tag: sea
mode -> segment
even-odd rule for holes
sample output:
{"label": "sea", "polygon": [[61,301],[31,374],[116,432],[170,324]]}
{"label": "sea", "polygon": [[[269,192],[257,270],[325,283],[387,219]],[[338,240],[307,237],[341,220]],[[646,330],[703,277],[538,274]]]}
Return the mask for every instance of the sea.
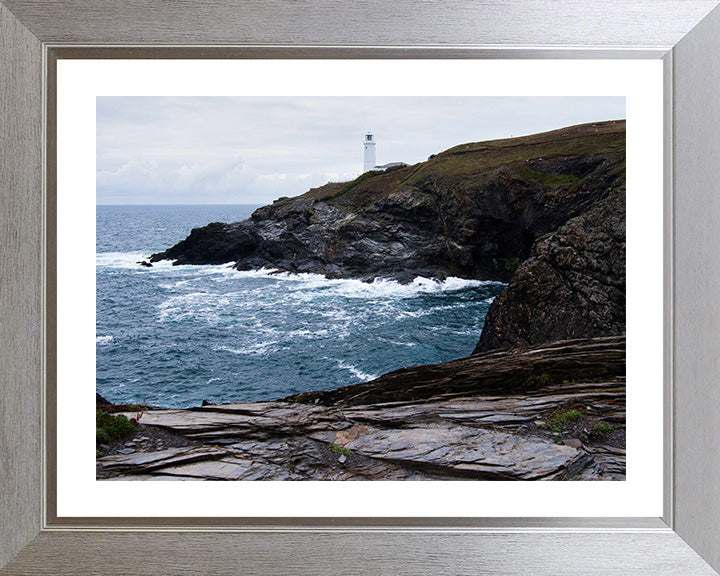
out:
{"label": "sea", "polygon": [[469,355],[477,343],[490,302],[506,287],[503,283],[450,278],[442,282],[423,277],[404,285],[392,280],[377,280],[371,283],[350,279],[327,279],[321,275],[279,273],[269,269],[237,271],[230,265],[174,266],[166,260],[147,268],[137,263],[185,238],[193,228],[213,222],[233,222],[247,218],[257,206],[243,205],[152,205],[113,206],[99,205],[96,212],[96,391],[114,403],[140,403],[168,407],[193,407],[205,401],[215,403],[273,400],[306,391],[327,390],[367,381],[393,370],[414,365],[447,361]]}

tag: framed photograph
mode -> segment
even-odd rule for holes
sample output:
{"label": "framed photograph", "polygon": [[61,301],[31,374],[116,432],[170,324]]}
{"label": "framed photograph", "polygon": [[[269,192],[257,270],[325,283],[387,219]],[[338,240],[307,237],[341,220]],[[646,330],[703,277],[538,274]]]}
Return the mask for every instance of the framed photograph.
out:
{"label": "framed photograph", "polygon": [[[57,61],[58,174],[57,327],[57,517],[197,516],[196,505],[184,512],[178,502],[202,502],[203,516],[391,517],[418,516],[659,516],[662,512],[662,367],[662,244],[662,67],[661,62],[353,60],[291,61]],[[577,480],[575,504],[567,509],[553,499],[555,484],[508,484],[511,480]],[[96,446],[78,449],[77,438],[92,439],[92,405],[80,419],[65,411],[98,398]],[[145,480],[281,480],[277,484],[148,484]],[[625,393],[626,364],[631,380],[641,370],[649,384]],[[392,480],[451,480],[453,497],[443,482],[423,482],[411,490]],[[537,310],[526,320],[506,317],[531,305]],[[97,476],[79,476],[96,456]],[[346,482],[328,486],[323,480],[375,480],[381,483]],[[358,88],[356,77],[374,77],[374,82]],[[629,275],[625,280],[627,211]],[[626,363],[625,317],[631,328]],[[484,497],[476,497],[476,481],[484,481]],[[644,295],[626,306],[626,293]],[[620,481],[621,488],[590,480]],[[87,184],[95,166],[97,186]],[[124,501],[122,511],[104,506]]]}
{"label": "framed photograph", "polygon": [[[407,2],[359,9],[368,26],[364,35],[346,23],[357,7],[336,3],[332,14],[315,1],[300,15],[291,6],[212,3],[192,7],[149,4],[39,6],[8,0],[0,5],[3,83],[3,251],[3,381],[7,394],[2,443],[2,573],[132,573],[126,558],[144,558],[137,573],[524,573],[529,559],[536,573],[716,574],[720,467],[716,453],[714,299],[718,275],[709,264],[717,234],[713,219],[719,72],[712,56],[720,23],[716,2],[620,3],[601,9],[584,4],[459,3],[439,18],[438,5]],[[529,25],[540,17],[564,21],[579,9],[588,18],[553,33]]]}

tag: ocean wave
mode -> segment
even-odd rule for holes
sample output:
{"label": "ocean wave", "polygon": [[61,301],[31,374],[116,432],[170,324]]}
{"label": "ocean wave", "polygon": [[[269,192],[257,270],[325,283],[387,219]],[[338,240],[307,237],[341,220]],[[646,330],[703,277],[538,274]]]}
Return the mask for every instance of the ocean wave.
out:
{"label": "ocean wave", "polygon": [[271,350],[278,343],[275,341],[263,341],[244,346],[241,348],[235,348],[228,346],[214,346],[213,351],[222,351],[237,355],[262,355]]}
{"label": "ocean wave", "polygon": [[389,311],[393,318],[397,320],[413,319],[425,317],[430,315],[436,312],[438,308],[432,307],[428,308],[419,310],[391,310]]}
{"label": "ocean wave", "polygon": [[341,360],[335,360],[337,367],[348,371],[361,382],[367,382],[375,379],[380,376],[368,373],[362,371],[355,366],[347,363]]}
{"label": "ocean wave", "polygon": [[114,337],[110,335],[106,335],[104,336],[96,336],[96,344],[99,345],[108,345],[112,343],[114,339]]}
{"label": "ocean wave", "polygon": [[227,281],[236,278],[266,278],[287,284],[287,289],[291,291],[303,291],[315,289],[331,290],[336,293],[351,297],[361,297],[394,296],[407,297],[419,294],[452,292],[484,286],[502,286],[502,282],[466,279],[451,276],[442,281],[430,278],[417,277],[410,283],[403,284],[395,280],[378,278],[371,282],[367,282],[357,279],[330,279],[321,274],[311,273],[291,273],[265,267],[246,271],[235,270],[231,265],[205,265],[203,266],[177,266],[173,269],[191,268],[199,274],[204,270],[204,274],[222,274]]}
{"label": "ocean wave", "polygon": [[[303,292],[317,290],[323,290],[350,298],[407,298],[425,294],[436,294],[460,291],[477,287],[503,284],[496,281],[486,281],[449,277],[442,281],[424,277],[416,277],[412,282],[404,284],[392,279],[378,278],[371,282],[354,279],[329,279],[320,274],[281,272],[275,269],[265,267],[246,271],[237,271],[232,264],[208,265],[183,265],[175,266],[171,260],[164,260],[154,263],[152,267],[143,267],[138,263],[149,258],[148,253],[134,252],[109,252],[96,254],[96,267],[133,269],[144,272],[156,272],[171,273],[176,276],[206,277],[211,276],[213,281],[224,282],[247,278],[262,278],[271,279],[286,285],[286,289],[291,292]],[[176,282],[174,286],[179,286],[184,282],[189,282],[186,278]],[[162,286],[169,287],[170,283]]]}
{"label": "ocean wave", "polygon": [[253,327],[256,331],[268,336],[282,339],[284,341],[289,341],[297,339],[302,339],[311,340],[325,338],[330,334],[329,330],[325,328],[313,329],[299,329],[289,330],[280,327],[264,326],[260,322],[256,322]]}
{"label": "ocean wave", "polygon": [[417,342],[415,342],[399,341],[382,337],[379,337],[378,339],[394,346],[413,347],[418,346]]}
{"label": "ocean wave", "polygon": [[147,259],[147,254],[140,252],[107,252],[103,253],[96,253],[96,267],[117,268],[127,269],[134,268],[140,269],[141,267],[137,262]]}
{"label": "ocean wave", "polygon": [[140,262],[150,260],[147,252],[132,251],[128,252],[106,252],[96,253],[96,268],[132,269],[141,272],[150,273],[154,272],[171,273],[175,276],[207,276],[216,275],[228,277],[238,276],[238,272],[230,264],[210,265],[176,265],[170,260],[163,260],[153,263],[151,267],[141,266]]}
{"label": "ocean wave", "polygon": [[159,313],[159,320],[162,322],[177,322],[190,319],[201,319],[213,324],[218,324],[220,319],[220,308],[219,304],[228,300],[226,295],[203,292],[195,292],[172,297],[162,302],[158,305]]}
{"label": "ocean wave", "polygon": [[305,292],[323,289],[328,294],[340,295],[349,298],[358,298],[362,299],[373,298],[408,298],[424,294],[436,294],[466,290],[466,289],[492,285],[503,285],[495,281],[486,281],[449,277],[443,281],[422,277],[416,277],[411,283],[403,284],[395,280],[378,278],[371,282],[366,282],[356,279],[329,279],[320,274],[279,272],[265,268],[256,270],[237,272],[238,277],[258,278],[263,277],[270,278],[288,284],[287,289],[292,292]]}
{"label": "ocean wave", "polygon": [[[296,281],[296,287],[272,285],[258,286],[252,283],[230,287],[230,291],[218,291],[210,285],[182,280],[172,284],[164,283],[157,285],[169,292],[163,301],[157,304],[159,322],[180,322],[194,319],[204,321],[214,326],[251,326],[290,338],[321,338],[328,335],[328,327],[334,333],[358,322],[364,324],[366,319],[374,318],[378,321],[412,321],[447,311],[469,308],[477,305],[477,301],[458,302],[450,304],[436,302],[409,306],[403,304],[422,294],[434,292],[449,291],[441,282],[423,280],[406,286],[393,281],[379,281],[369,284],[354,280],[307,279]],[[257,322],[257,317],[272,318],[291,317],[295,315],[298,322],[310,323],[290,331],[273,323]],[[460,286],[474,286],[476,281],[451,284],[451,291]],[[318,317],[327,320],[320,330],[313,326]],[[481,301],[490,303],[491,299]],[[312,310],[312,317],[307,316]]]}

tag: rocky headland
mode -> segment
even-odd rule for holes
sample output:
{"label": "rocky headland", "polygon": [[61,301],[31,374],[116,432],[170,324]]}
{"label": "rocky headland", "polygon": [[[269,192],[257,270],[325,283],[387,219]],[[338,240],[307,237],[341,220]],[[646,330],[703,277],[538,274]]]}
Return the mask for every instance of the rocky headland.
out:
{"label": "rocky headland", "polygon": [[577,126],[526,137],[459,145],[438,154],[421,163],[368,172],[350,182],[330,183],[293,198],[282,198],[255,211],[249,219],[234,223],[213,223],[193,230],[187,238],[164,252],[151,255],[150,262],[169,259],[176,264],[217,264],[233,262],[239,271],[264,267],[293,272],[319,273],[331,277],[373,278],[384,277],[407,281],[416,276],[443,278],[450,276],[509,281],[521,261],[528,257],[536,240],[584,212],[624,184],[625,164],[625,121],[617,121]]}
{"label": "rocky headland", "polygon": [[[321,273],[331,278],[393,278],[404,283],[418,276],[442,279],[449,276],[509,282],[506,290],[492,304],[473,355],[452,362],[403,368],[369,382],[326,392],[312,392],[270,402],[218,405],[182,410],[143,410],[135,439],[106,451],[98,460],[98,477],[141,479],[621,479],[625,478],[625,121],[613,121],[576,126],[526,137],[459,145],[418,164],[363,174],[352,182],[327,184],[295,198],[283,198],[258,210],[245,222],[212,224],[193,230],[187,239],[149,259],[153,262],[170,258],[176,264],[232,264],[241,270],[263,267],[284,271]],[[162,444],[152,440],[158,431],[167,436]]]}

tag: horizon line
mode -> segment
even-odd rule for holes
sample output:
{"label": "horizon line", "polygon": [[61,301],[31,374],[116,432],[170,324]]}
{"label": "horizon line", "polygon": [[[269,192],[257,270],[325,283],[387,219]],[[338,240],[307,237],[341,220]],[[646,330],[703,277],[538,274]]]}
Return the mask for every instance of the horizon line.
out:
{"label": "horizon line", "polygon": [[[255,202],[249,203],[235,203],[220,202],[216,203],[96,203],[95,207],[104,206],[240,206],[263,205],[263,204]],[[271,204],[274,201],[270,201]]]}

